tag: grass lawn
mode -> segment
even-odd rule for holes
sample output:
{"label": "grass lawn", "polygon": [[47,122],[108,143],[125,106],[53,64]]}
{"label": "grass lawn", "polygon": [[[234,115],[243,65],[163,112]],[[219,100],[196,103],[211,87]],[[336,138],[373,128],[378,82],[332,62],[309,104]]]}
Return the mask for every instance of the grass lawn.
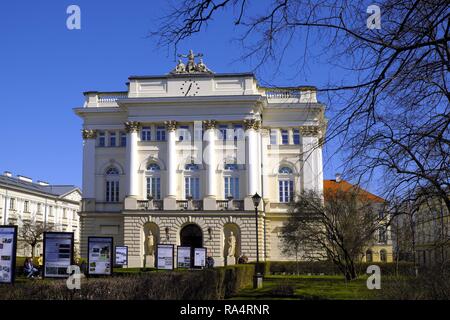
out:
{"label": "grass lawn", "polygon": [[350,282],[346,282],[342,276],[329,276],[325,275],[319,276],[308,276],[304,275],[294,276],[282,276],[275,275],[264,277],[263,288],[259,289],[247,288],[240,291],[238,295],[231,299],[326,299],[350,300],[357,299],[376,299],[376,290],[368,290],[366,286],[366,281],[367,277],[363,276]]}

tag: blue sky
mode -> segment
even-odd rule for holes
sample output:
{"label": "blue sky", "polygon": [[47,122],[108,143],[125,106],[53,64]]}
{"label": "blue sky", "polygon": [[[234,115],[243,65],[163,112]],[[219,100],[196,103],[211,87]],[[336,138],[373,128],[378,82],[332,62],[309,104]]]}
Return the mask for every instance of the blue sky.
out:
{"label": "blue sky", "polygon": [[[84,100],[82,92],[90,90],[124,90],[128,75],[165,74],[175,66],[173,54],[165,49],[157,49],[155,40],[148,37],[148,33],[166,8],[166,1],[133,0],[123,1],[90,0],[54,1],[28,1],[5,1],[0,12],[0,72],[1,108],[0,171],[4,170],[57,184],[73,184],[81,186],[82,143],[80,131],[82,122],[73,112],[72,108],[81,106]],[[204,53],[204,62],[216,72],[243,72],[252,70],[252,65],[246,61],[236,61],[242,51],[238,43],[231,41],[237,30],[227,13],[213,22],[204,33],[197,35],[180,45],[178,51],[183,53],[191,49]],[[277,85],[294,85],[303,84],[325,86],[334,70],[331,66],[316,61],[310,63],[303,72],[294,76],[289,72],[293,67],[291,63],[284,65],[275,76],[272,64],[268,64],[257,73],[258,79]],[[331,144],[324,152],[325,178],[333,178],[341,162],[339,155],[334,155],[334,148]],[[71,3],[81,7],[81,30],[67,30],[66,25],[66,9]],[[296,57],[295,52],[302,49],[302,44],[298,42],[298,47],[289,48],[288,58],[295,63]]]}

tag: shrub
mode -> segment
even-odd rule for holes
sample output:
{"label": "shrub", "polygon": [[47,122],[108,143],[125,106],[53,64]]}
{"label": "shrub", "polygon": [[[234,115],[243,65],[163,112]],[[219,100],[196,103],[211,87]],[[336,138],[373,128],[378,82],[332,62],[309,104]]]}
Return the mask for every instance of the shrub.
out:
{"label": "shrub", "polygon": [[96,278],[82,279],[81,290],[71,291],[67,289],[65,280],[32,280],[17,283],[13,286],[0,286],[0,299],[29,300],[70,300],[74,299],[91,300],[181,300],[189,300],[222,299],[237,293],[242,288],[251,285],[254,272],[254,265],[248,264],[202,270],[164,272],[120,273],[122,275],[105,278]]}

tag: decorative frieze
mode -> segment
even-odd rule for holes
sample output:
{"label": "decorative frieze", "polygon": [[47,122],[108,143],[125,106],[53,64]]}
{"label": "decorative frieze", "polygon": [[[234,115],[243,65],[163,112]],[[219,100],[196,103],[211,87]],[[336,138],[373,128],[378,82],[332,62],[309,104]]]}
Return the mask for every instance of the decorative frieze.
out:
{"label": "decorative frieze", "polygon": [[260,120],[252,119],[245,119],[244,122],[244,126],[245,130],[253,129],[255,130],[259,130],[261,126],[261,122]]}
{"label": "decorative frieze", "polygon": [[299,128],[301,136],[318,136],[320,133],[320,128],[317,126],[302,126]]}
{"label": "decorative frieze", "polygon": [[97,136],[97,130],[91,129],[83,129],[82,132],[82,136],[84,140],[89,139],[95,139]]}
{"label": "decorative frieze", "polygon": [[203,125],[205,130],[214,129],[215,129],[217,125],[217,121],[215,120],[205,120],[204,122],[203,120]]}
{"label": "decorative frieze", "polygon": [[177,122],[172,120],[170,121],[165,121],[164,123],[166,127],[166,130],[169,131],[175,131],[177,128]]}
{"label": "decorative frieze", "polygon": [[129,121],[124,123],[125,127],[125,129],[127,133],[138,132],[141,126],[141,123],[136,121]]}

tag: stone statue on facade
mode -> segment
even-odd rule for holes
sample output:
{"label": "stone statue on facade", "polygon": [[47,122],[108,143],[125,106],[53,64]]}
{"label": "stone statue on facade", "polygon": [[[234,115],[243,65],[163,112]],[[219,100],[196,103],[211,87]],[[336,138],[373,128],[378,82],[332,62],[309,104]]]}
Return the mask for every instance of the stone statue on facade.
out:
{"label": "stone statue on facade", "polygon": [[[178,54],[178,57],[183,58],[187,58],[188,60],[186,64],[183,63],[181,59],[178,60],[178,64],[176,66],[170,73],[174,74],[199,73],[213,73],[204,63],[201,57],[204,55],[200,53],[196,54],[193,53],[193,50],[190,50],[188,54]],[[201,58],[200,59],[198,64],[196,64],[195,59],[197,57]]]}
{"label": "stone statue on facade", "polygon": [[228,251],[227,256],[230,257],[235,257],[236,251],[236,237],[235,237],[233,232],[231,231],[229,236],[228,239]]}
{"label": "stone statue on facade", "polygon": [[148,234],[146,240],[145,247],[146,255],[151,256],[153,256],[154,252],[154,237],[151,231],[149,229]]}

